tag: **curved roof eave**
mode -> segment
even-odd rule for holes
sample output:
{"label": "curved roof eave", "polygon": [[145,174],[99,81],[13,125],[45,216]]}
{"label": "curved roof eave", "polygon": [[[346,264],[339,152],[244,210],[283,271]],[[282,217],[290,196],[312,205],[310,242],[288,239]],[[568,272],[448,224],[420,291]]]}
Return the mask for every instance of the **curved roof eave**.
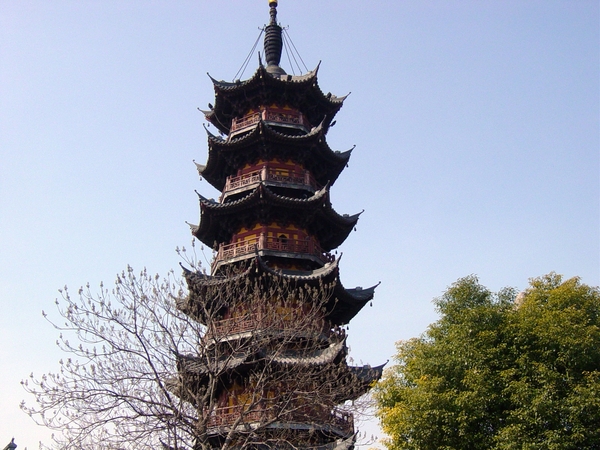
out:
{"label": "curved roof eave", "polygon": [[348,385],[346,389],[339,391],[343,394],[337,399],[340,401],[355,400],[369,391],[375,382],[381,378],[385,364],[376,367],[372,367],[368,365],[358,367],[354,366],[348,366],[345,368],[353,381]]}
{"label": "curved roof eave", "polygon": [[219,136],[214,135],[207,130],[208,135],[209,145],[220,149],[231,151],[235,149],[257,143],[259,140],[267,138],[275,138],[276,141],[305,145],[311,141],[315,141],[321,143],[325,152],[329,154],[331,158],[344,162],[348,161],[355,146],[348,150],[344,151],[335,151],[331,149],[327,143],[325,136],[325,125],[323,121],[316,127],[313,127],[308,133],[299,135],[291,135],[279,132],[271,125],[261,120],[246,133],[229,139],[225,139]]}
{"label": "curved roof eave", "polygon": [[266,78],[283,83],[294,83],[298,84],[303,83],[311,83],[317,76],[320,63],[319,63],[316,68],[302,75],[290,75],[286,74],[282,75],[274,75],[267,72],[266,67],[262,64],[260,64],[251,77],[245,80],[237,80],[233,82],[227,82],[223,80],[218,80],[207,74],[211,80],[215,89],[226,90],[230,91],[235,89],[244,87],[262,78]]}
{"label": "curved roof eave", "polygon": [[[339,300],[333,307],[329,314],[331,320],[342,325],[349,323],[372,298],[373,298],[375,289],[379,284],[378,284],[366,289],[357,288],[351,289],[347,289],[339,282],[335,287],[334,295]],[[357,296],[356,292],[361,292],[361,294]]]}
{"label": "curved roof eave", "polygon": [[241,146],[255,143],[257,139],[260,139],[263,134],[267,136],[279,138],[280,142],[282,140],[290,142],[300,142],[323,139],[325,135],[324,130],[323,121],[318,126],[314,127],[306,134],[292,135],[278,132],[270,125],[261,119],[253,127],[249,127],[245,133],[225,139],[219,136],[213,134],[207,130],[209,144],[224,148],[240,147]]}
{"label": "curved roof eave", "polygon": [[[234,283],[245,277],[255,274],[266,273],[277,279],[284,279],[299,285],[323,282],[335,282],[333,294],[330,300],[327,315],[332,322],[337,325],[347,324],[374,296],[374,292],[379,283],[371,287],[364,289],[359,288],[345,289],[339,279],[339,258],[317,269],[310,271],[294,271],[275,269],[268,266],[261,256],[256,255],[244,270],[229,277],[221,276],[214,276],[192,271],[182,266],[185,278],[191,291],[198,293],[204,289],[222,287],[230,283]],[[185,311],[191,307],[186,302]]]}
{"label": "curved roof eave", "polygon": [[[333,209],[329,200],[329,186],[325,187],[306,199],[301,199],[279,195],[270,190],[265,184],[261,183],[242,198],[226,203],[221,203],[207,199],[198,193],[201,213],[200,224],[193,234],[205,244],[212,247],[215,242],[227,242],[231,237],[232,230],[235,226],[223,228],[223,218],[230,217],[234,222],[242,220],[239,215],[245,212],[251,214],[258,204],[270,210],[273,208],[286,208],[291,212],[309,211],[317,214],[310,214],[304,218],[309,221],[302,226],[308,226],[313,234],[319,236],[320,244],[324,251],[329,251],[339,246],[347,237],[355,226],[361,213],[350,215],[341,215]],[[323,222],[319,226],[315,220],[318,215]],[[297,216],[300,221],[304,220]]]}
{"label": "curved roof eave", "polygon": [[333,343],[324,349],[317,349],[306,355],[282,354],[281,352],[277,352],[272,356],[265,354],[264,356],[271,359],[275,362],[282,364],[320,365],[333,362],[345,348],[345,338],[337,342]]}
{"label": "curved roof eave", "polygon": [[[219,120],[220,111],[227,106],[222,102],[230,102],[225,98],[234,98],[246,89],[265,88],[281,88],[285,89],[290,88],[294,90],[305,88],[307,93],[312,97],[312,103],[319,103],[329,111],[329,121],[339,111],[348,95],[338,97],[330,93],[324,94],[318,85],[317,76],[318,68],[304,75],[297,76],[289,75],[273,75],[267,72],[265,67],[261,65],[255,72],[251,78],[243,81],[237,80],[233,82],[218,81],[209,75],[215,91],[215,105],[209,114],[205,114],[206,118],[214,124],[222,131],[229,133],[228,125],[221,124]],[[329,107],[325,107],[328,103]]]}
{"label": "curved roof eave", "polygon": [[370,365],[358,366],[349,366],[348,368],[351,373],[358,379],[369,384],[380,379],[383,374],[383,370],[387,364],[387,362],[378,366],[372,367]]}
{"label": "curved roof eave", "polygon": [[224,90],[229,90],[233,89],[237,87],[244,86],[249,84],[253,81],[258,78],[261,71],[261,64],[253,74],[251,77],[245,80],[236,80],[232,82],[227,82],[223,80],[218,80],[210,75],[207,71],[207,74],[213,84],[215,90],[219,89]]}
{"label": "curved roof eave", "polygon": [[[261,182],[261,183],[246,195],[234,201],[225,203],[220,203],[216,201],[207,199],[197,192],[201,204],[205,209],[218,210],[236,209],[241,206],[243,209],[245,203],[250,203],[254,199],[258,197],[263,200],[275,200],[275,203],[281,205],[290,205],[305,206],[321,203],[329,197],[329,187],[326,186],[316,192],[311,196],[305,199],[296,198],[292,197],[288,197],[274,193],[268,186]],[[339,217],[345,218],[343,215]]]}
{"label": "curved roof eave", "polygon": [[380,285],[380,281],[377,284],[365,289],[361,288],[356,288],[346,289],[346,292],[357,301],[367,301],[371,300],[374,296],[374,292],[376,288]]}
{"label": "curved roof eave", "polygon": [[221,286],[226,285],[232,282],[235,282],[249,275],[253,267],[251,264],[244,270],[232,275],[226,276],[218,276],[210,275],[197,271],[193,271],[185,267],[180,262],[180,266],[184,272],[183,274],[189,287],[195,286],[203,288],[215,286]]}
{"label": "curved roof eave", "polygon": [[302,282],[315,281],[330,278],[336,278],[338,274],[340,257],[331,262],[326,263],[323,267],[308,271],[297,271],[276,269],[269,267],[261,256],[257,255],[255,260],[258,268],[263,272],[271,275],[275,277],[297,282]]}
{"label": "curved roof eave", "polygon": [[[254,151],[253,145],[259,144],[261,139],[285,136],[279,133],[273,132],[266,125],[264,130],[270,130],[261,137],[259,128],[255,128],[249,133],[229,141],[209,134],[208,157],[205,165],[196,165],[202,168],[200,175],[206,179],[210,184],[220,191],[224,188],[227,176],[234,172],[227,160],[227,154],[234,152],[239,156],[244,149]],[[325,184],[328,180],[332,185],[339,176],[348,163],[355,147],[342,152],[331,150],[324,138],[313,148],[318,154],[315,164],[319,167],[331,163],[331,169],[320,175],[319,180],[320,184]],[[311,141],[307,139],[303,141],[298,138],[281,140],[278,142],[304,145]],[[314,135],[312,139],[318,142],[318,135]],[[306,168],[311,169],[311,165],[305,162]],[[314,177],[318,175],[313,173]]]}
{"label": "curved roof eave", "polygon": [[225,142],[225,140],[223,137],[213,134],[205,125],[204,127],[205,131],[206,131],[209,142],[211,141],[220,142]]}
{"label": "curved roof eave", "polygon": [[[284,354],[278,349],[274,352],[264,349],[256,350],[249,348],[238,354],[217,362],[213,370],[218,374],[226,371],[233,370],[245,364],[253,362],[257,357],[261,359],[266,359],[282,365],[321,365],[333,362],[345,348],[345,339],[330,345],[324,349],[317,349],[303,355],[301,352]],[[176,356],[180,366],[187,372],[200,375],[206,375],[209,371],[209,365],[202,356],[184,355],[178,354]]]}

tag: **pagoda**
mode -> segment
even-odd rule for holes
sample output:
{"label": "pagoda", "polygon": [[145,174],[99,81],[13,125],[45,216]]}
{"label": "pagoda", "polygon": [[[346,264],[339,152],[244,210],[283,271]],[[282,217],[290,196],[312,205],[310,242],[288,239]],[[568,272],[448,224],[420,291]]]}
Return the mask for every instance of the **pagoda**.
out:
{"label": "pagoda", "polygon": [[282,29],[277,22],[277,0],[269,0],[270,22],[264,29],[264,60],[250,79],[227,82],[214,80],[215,101],[204,114],[220,135],[208,133],[208,158],[205,165],[196,164],[201,177],[221,193],[217,201],[200,196],[200,224],[192,227],[192,235],[215,252],[210,274],[194,269],[184,269],[189,295],[177,304],[180,310],[207,328],[198,354],[178,355],[178,395],[194,405],[199,416],[196,448],[270,448],[353,449],[356,437],[353,414],[342,405],[365,394],[382,373],[383,367],[348,366],[345,326],[373,297],[375,287],[346,289],[339,279],[339,259],[332,254],[355,227],[360,215],[338,214],[331,205],[330,190],[349,160],[351,151],[332,151],[325,137],[345,98],[323,93],[317,84],[317,69],[300,76],[289,75],[279,66],[282,50]]}

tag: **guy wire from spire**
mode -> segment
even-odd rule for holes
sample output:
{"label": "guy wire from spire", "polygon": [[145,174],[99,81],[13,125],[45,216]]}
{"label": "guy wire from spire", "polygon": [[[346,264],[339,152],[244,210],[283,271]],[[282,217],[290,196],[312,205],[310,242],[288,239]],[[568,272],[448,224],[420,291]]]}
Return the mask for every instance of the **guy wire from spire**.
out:
{"label": "guy wire from spire", "polygon": [[[284,29],[283,27],[283,32],[284,42],[289,42],[290,50],[293,57],[294,55],[294,59],[299,70],[302,74],[302,69],[296,60],[294,53],[297,55],[300,60],[301,61],[305,71],[308,72],[309,70],[302,58],[299,52],[293,42],[291,38],[291,37],[287,31],[287,27],[285,27]],[[287,50],[286,48],[286,52],[287,54]],[[291,60],[290,63],[291,65]]]}
{"label": "guy wire from spire", "polygon": [[[293,74],[295,75],[295,69],[296,67],[301,75],[303,72],[302,66],[303,66],[306,74],[309,70],[287,31],[288,27],[281,27],[282,31],[283,45],[289,63]],[[256,49],[261,38],[267,27],[265,26],[259,29],[260,31],[254,44],[241,66],[234,76],[232,82],[242,77],[249,64],[253,54]],[[273,21],[273,11],[276,15],[276,10],[277,2],[269,2],[271,9],[270,13],[271,17],[271,24]],[[298,61],[298,58],[301,61],[302,67]]]}
{"label": "guy wire from spire", "polygon": [[232,81],[235,81],[236,79],[240,79],[243,75],[250,61],[255,50],[256,49],[261,37],[265,30],[264,26],[263,28],[260,28],[260,31],[258,36],[252,48],[238,71],[235,75]]}
{"label": "guy wire from spire", "polygon": [[283,41],[283,47],[287,56],[288,61],[290,65],[291,69],[293,75],[296,75],[296,73],[293,62],[292,63],[291,57],[293,57],[297,67],[298,67],[300,73],[301,75],[302,71],[296,60],[296,59],[293,54],[290,57],[289,45],[287,44],[286,35],[282,33]]}

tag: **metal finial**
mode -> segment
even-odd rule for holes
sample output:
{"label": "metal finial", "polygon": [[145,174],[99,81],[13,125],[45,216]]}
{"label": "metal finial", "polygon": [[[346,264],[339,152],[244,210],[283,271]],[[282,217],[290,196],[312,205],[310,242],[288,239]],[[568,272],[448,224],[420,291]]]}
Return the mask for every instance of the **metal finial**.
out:
{"label": "metal finial", "polygon": [[276,17],[277,15],[277,11],[278,1],[276,0],[269,0],[270,12],[270,25],[276,25],[277,23]]}

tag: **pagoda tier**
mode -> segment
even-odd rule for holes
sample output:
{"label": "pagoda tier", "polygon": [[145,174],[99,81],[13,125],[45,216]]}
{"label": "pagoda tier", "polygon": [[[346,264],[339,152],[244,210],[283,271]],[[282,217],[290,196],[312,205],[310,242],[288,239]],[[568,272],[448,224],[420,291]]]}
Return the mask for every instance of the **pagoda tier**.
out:
{"label": "pagoda tier", "polygon": [[[373,382],[381,377],[384,366],[372,367],[368,365],[362,366],[348,366],[345,362],[347,351],[344,340],[312,353],[290,351],[282,355],[280,351],[269,351],[268,347],[255,348],[233,355],[223,355],[215,363],[212,352],[202,355],[177,355],[178,371],[187,382],[186,388],[193,392],[205,392],[210,378],[219,378],[219,389],[213,393],[219,398],[221,404],[232,403],[227,401],[231,394],[228,390],[228,385],[244,383],[252,372],[264,372],[264,364],[270,364],[277,372],[305,370],[313,383],[317,381],[322,386],[326,385],[330,392],[331,407],[357,399],[368,391]],[[172,384],[172,389],[177,389],[176,384]],[[193,404],[193,398],[187,399]],[[267,398],[273,397],[265,393]],[[237,397],[243,396],[236,392]],[[328,379],[332,374],[336,376]]]}
{"label": "pagoda tier", "polygon": [[306,75],[296,76],[284,74],[270,74],[262,63],[250,79],[231,83],[217,80],[211,77],[215,92],[215,105],[208,111],[203,111],[207,119],[220,131],[225,134],[230,133],[234,119],[244,117],[250,110],[258,110],[261,106],[270,105],[288,106],[302,112],[308,123],[313,127],[323,122],[326,130],[341,107],[346,96],[340,98],[330,94],[323,94],[318,85],[317,78],[318,67]]}
{"label": "pagoda tier", "polygon": [[261,182],[256,188],[244,197],[233,202],[221,203],[209,200],[199,195],[201,212],[200,225],[193,228],[193,234],[206,245],[216,249],[215,245],[232,243],[232,237],[243,228],[249,229],[253,228],[258,224],[266,224],[277,223],[284,226],[289,224],[302,229],[318,240],[320,247],[325,251],[329,251],[339,246],[344,241],[355,226],[360,214],[342,216],[335,212],[331,206],[328,187],[323,188],[310,197],[305,199],[286,197],[277,194]]}
{"label": "pagoda tier", "polygon": [[263,120],[259,120],[244,134],[231,139],[225,139],[209,134],[208,140],[209,144],[208,159],[206,165],[197,165],[200,175],[219,191],[224,191],[228,178],[236,175],[239,168],[261,161],[268,161],[276,158],[280,160],[292,160],[309,172],[319,185],[323,186],[328,183],[332,185],[346,166],[349,160],[352,149],[344,152],[332,151],[325,141],[325,132],[322,122],[307,133],[302,135],[291,135],[280,132]]}
{"label": "pagoda tier", "polygon": [[[210,390],[218,406],[208,412],[207,433],[217,439],[239,424],[242,416],[244,426],[254,428],[275,423],[280,427],[298,430],[305,427],[330,437],[348,438],[354,434],[352,415],[335,407],[349,400],[355,400],[367,392],[375,381],[381,377],[384,366],[372,367],[367,365],[358,367],[348,366],[345,361],[347,354],[345,339],[333,340],[327,346],[309,351],[272,349],[273,330],[265,330],[252,338],[260,343],[240,351],[223,351],[228,346],[216,344],[199,355],[177,355],[178,378],[169,380],[167,384],[170,390],[180,397],[199,407],[204,405],[196,401]],[[282,411],[279,405],[292,402],[301,405],[288,411]],[[312,386],[319,386],[319,402],[314,402]],[[260,386],[255,383],[257,379],[261,380]]]}
{"label": "pagoda tier", "polygon": [[[339,278],[339,259],[327,264],[321,268],[312,271],[282,270],[269,267],[263,258],[257,256],[247,264],[245,268],[227,276],[212,276],[190,271],[184,268],[184,274],[189,290],[189,295],[177,304],[179,309],[201,323],[205,324],[210,321],[222,321],[227,318],[231,310],[239,306],[239,301],[233,298],[227,302],[223,301],[223,293],[232,291],[231,286],[248,286],[248,290],[254,288],[243,280],[258,280],[265,285],[264,291],[268,290],[269,285],[281,285],[284,281],[290,289],[305,289],[328,285],[331,295],[325,300],[324,307],[323,323],[315,323],[314,326],[327,332],[332,329],[346,324],[373,298],[376,285],[364,289],[360,287],[349,289],[344,288]],[[231,319],[230,325],[223,324],[223,339],[228,332],[237,334],[252,330],[254,322],[245,319]],[[239,298],[244,298],[241,292],[237,292]]]}

